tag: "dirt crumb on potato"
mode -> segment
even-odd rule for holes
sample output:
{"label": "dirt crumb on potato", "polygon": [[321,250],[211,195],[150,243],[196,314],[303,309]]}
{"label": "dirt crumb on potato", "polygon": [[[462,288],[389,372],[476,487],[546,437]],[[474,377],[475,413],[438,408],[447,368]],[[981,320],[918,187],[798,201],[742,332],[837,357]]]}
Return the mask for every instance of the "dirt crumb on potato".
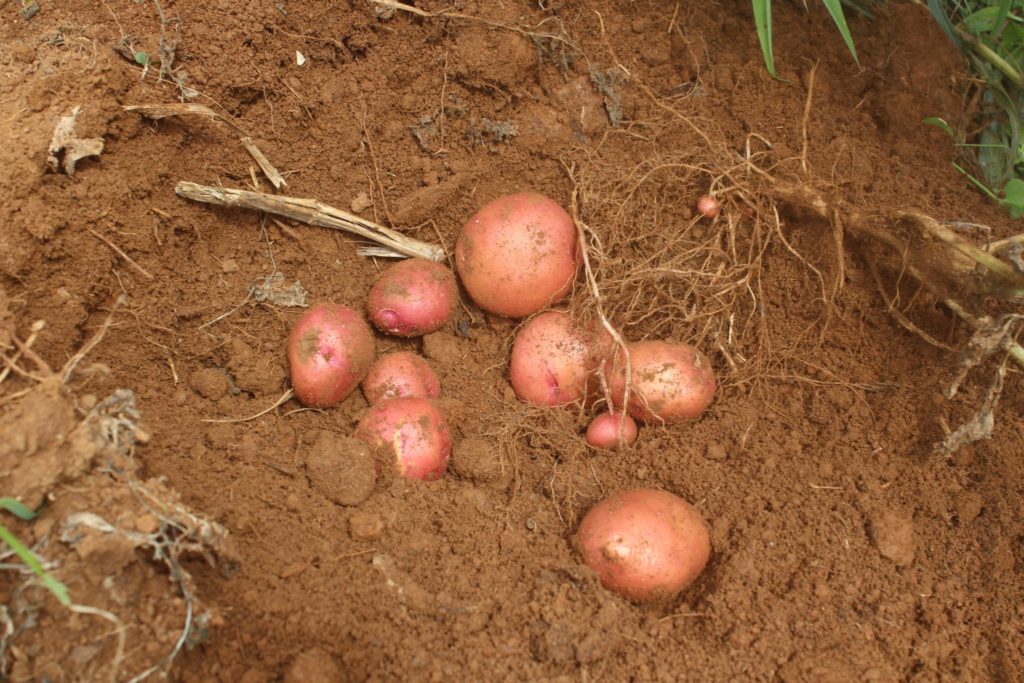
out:
{"label": "dirt crumb on potato", "polygon": [[320,648],[314,648],[301,653],[291,661],[283,677],[283,683],[336,683],[342,679],[341,671],[331,654]]}
{"label": "dirt crumb on potato", "polygon": [[324,430],[319,433],[316,440],[305,455],[306,472],[313,489],[335,503],[346,506],[355,506],[364,502],[373,492],[376,480],[376,469],[370,448],[364,443],[347,436],[343,436]]}

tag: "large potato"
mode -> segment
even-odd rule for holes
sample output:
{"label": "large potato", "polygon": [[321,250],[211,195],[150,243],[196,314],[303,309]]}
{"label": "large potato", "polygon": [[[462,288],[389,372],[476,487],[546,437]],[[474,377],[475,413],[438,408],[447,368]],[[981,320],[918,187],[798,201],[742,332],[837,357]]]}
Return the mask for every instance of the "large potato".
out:
{"label": "large potato", "polygon": [[710,535],[700,512],[680,498],[664,491],[649,489],[637,489],[617,493],[601,501],[588,511],[581,522],[578,531],[579,545],[584,563],[594,571],[606,588],[636,602],[653,602],[672,598],[697,578],[707,564],[711,552]]}
{"label": "large potato", "polygon": [[468,293],[476,304],[487,311],[506,317],[517,318],[525,317],[564,298],[572,288],[581,258],[575,225],[565,210],[551,199],[536,193],[523,193],[501,197],[484,206],[466,224],[456,243],[455,258],[457,270]]}

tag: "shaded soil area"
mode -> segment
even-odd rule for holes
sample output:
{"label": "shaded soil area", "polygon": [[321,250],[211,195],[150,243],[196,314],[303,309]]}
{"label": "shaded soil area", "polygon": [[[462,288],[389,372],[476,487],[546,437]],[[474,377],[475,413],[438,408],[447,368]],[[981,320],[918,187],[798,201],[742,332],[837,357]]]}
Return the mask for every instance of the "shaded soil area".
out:
{"label": "shaded soil area", "polygon": [[[773,22],[780,81],[765,74],[748,3],[555,2],[411,2],[392,10],[366,2],[66,1],[24,20],[12,2],[0,20],[0,351],[20,362],[0,383],[0,493],[45,506],[35,522],[4,521],[68,587],[75,602],[106,610],[122,622],[66,610],[23,570],[0,571],[6,624],[3,665],[10,680],[128,679],[154,667],[181,681],[460,680],[777,680],[781,681],[1014,680],[1024,675],[1023,384],[1011,365],[991,438],[944,456],[932,447],[979,406],[993,371],[983,364],[951,401],[943,397],[970,333],[943,306],[904,277],[897,257],[879,269],[882,288],[912,323],[952,350],[930,345],[891,315],[867,260],[878,257],[832,223],[773,198],[761,180],[769,174],[871,212],[921,211],[938,219],[989,225],[997,238],[1020,230],[950,167],[951,143],[923,117],[959,118],[964,78],[959,58],[921,7],[893,4],[874,22],[850,18],[862,68],[855,65],[823,8],[779,5]],[[584,409],[535,410],[517,401],[507,379],[507,355],[518,322],[484,315],[466,299],[453,326],[419,340],[377,336],[377,353],[401,349],[422,353],[438,373],[457,448],[449,472],[437,483],[408,482],[388,474],[360,493],[329,464],[333,445],[350,436],[367,405],[359,391],[335,408],[312,412],[291,401],[254,420],[223,422],[266,410],[288,387],[285,341],[302,308],[254,300],[252,287],[277,273],[321,299],[361,309],[384,261],[360,256],[352,236],[244,210],[208,207],[175,196],[178,181],[274,191],[238,140],[247,134],[288,180],[282,194],[315,198],[451,250],[462,225],[486,201],[513,191],[538,190],[567,207],[576,192],[580,216],[604,249],[594,259],[610,317],[630,339],[667,338],[696,343],[713,361],[720,388],[711,408],[693,424],[643,427],[636,448],[615,455],[586,449]],[[633,487],[664,488],[696,504],[712,529],[713,560],[696,584],[669,603],[636,606],[604,590],[581,562],[573,535],[581,515],[604,494]],[[79,106],[76,135],[105,141],[101,155],[79,159],[73,176],[47,170],[47,151],[57,121]],[[123,107],[184,100],[209,107],[223,117],[181,116],[153,120]],[[712,223],[693,215],[696,199],[711,189],[723,199],[724,213]],[[114,413],[128,442],[92,428]],[[591,310],[590,292],[580,285],[570,301],[574,310]],[[132,391],[131,404],[105,402],[121,388]],[[14,344],[32,337],[36,364]]]}

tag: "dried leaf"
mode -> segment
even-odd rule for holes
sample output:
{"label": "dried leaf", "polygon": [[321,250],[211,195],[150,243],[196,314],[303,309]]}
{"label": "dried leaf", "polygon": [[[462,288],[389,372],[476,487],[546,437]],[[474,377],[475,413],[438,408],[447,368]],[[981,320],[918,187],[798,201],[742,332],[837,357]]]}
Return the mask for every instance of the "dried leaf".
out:
{"label": "dried leaf", "polygon": [[88,156],[97,156],[103,151],[104,143],[103,138],[92,138],[84,139],[75,137],[76,120],[82,108],[76,106],[70,116],[62,117],[55,128],[48,151],[47,166],[56,173],[61,167],[61,157],[63,157],[63,171],[73,177],[77,161]]}
{"label": "dried leaf", "polygon": [[994,415],[1003,387],[1007,366],[1008,358],[1004,358],[998,369],[994,378],[979,409],[972,418],[958,428],[943,441],[940,448],[948,454],[952,454],[962,446],[990,438],[994,427]]}
{"label": "dried leaf", "polygon": [[297,279],[291,286],[285,286],[285,276],[279,272],[275,272],[264,279],[262,283],[253,286],[253,299],[258,302],[268,302],[276,305],[288,307],[306,307],[308,293]]}
{"label": "dried leaf", "polygon": [[970,341],[960,362],[959,370],[946,391],[946,398],[950,399],[955,396],[968,372],[994,353],[999,350],[1007,350],[1014,340],[1011,331],[1012,325],[1023,318],[1018,315],[1006,315],[995,321],[986,317],[978,318],[976,330]]}

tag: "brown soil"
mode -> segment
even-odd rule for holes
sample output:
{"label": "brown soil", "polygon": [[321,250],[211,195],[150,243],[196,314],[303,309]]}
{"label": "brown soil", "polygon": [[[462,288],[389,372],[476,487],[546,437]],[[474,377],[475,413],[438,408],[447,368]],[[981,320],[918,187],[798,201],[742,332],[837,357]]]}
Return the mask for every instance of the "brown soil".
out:
{"label": "brown soil", "polygon": [[[931,447],[978,406],[993,368],[984,365],[952,402],[941,397],[958,360],[909,333],[888,313],[854,239],[840,256],[830,225],[791,208],[761,257],[749,298],[694,318],[686,275],[663,274],[626,292],[614,282],[673,234],[755,243],[754,231],[773,222],[769,197],[721,180],[725,211],[712,225],[693,218],[695,198],[752,148],[762,169],[868,211],[918,210],[937,218],[988,224],[1001,236],[1015,227],[950,167],[951,145],[923,116],[958,120],[963,77],[958,57],[919,7],[894,5],[873,23],[850,19],[863,69],[857,69],[819,3],[776,7],[777,82],[764,72],[747,3],[460,2],[461,17],[377,16],[370,3],[163,1],[168,43],[181,19],[173,63],[161,70],[161,22],[154,2],[43,2],[27,22],[10,2],[0,16],[0,225],[0,348],[8,357],[38,319],[47,322],[32,348],[54,369],[63,366],[114,314],[113,324],[63,387],[12,373],[0,386],[2,494],[50,501],[36,522],[3,521],[53,566],[76,602],[112,611],[127,625],[119,681],[165,663],[182,633],[188,602],[197,618],[173,664],[171,678],[184,681],[455,680],[1014,680],[1024,676],[1024,495],[1022,384],[1011,369],[992,437],[944,458]],[[287,178],[286,194],[313,197],[450,248],[463,222],[487,200],[511,191],[538,190],[568,206],[575,179],[585,189],[580,217],[610,245],[601,267],[615,320],[632,339],[652,335],[699,342],[714,362],[721,388],[710,410],[695,424],[644,428],[636,448],[620,456],[586,452],[578,412],[529,410],[515,401],[503,372],[514,325],[467,308],[456,326],[419,341],[378,337],[378,350],[422,350],[439,374],[457,446],[450,473],[436,483],[342,481],[323,462],[330,435],[349,436],[366,404],[358,393],[330,411],[298,411],[294,401],[246,423],[201,420],[257,414],[287,389],[284,341],[301,309],[249,301],[250,286],[278,270],[318,299],[362,307],[381,262],[358,256],[352,239],[326,230],[192,203],[174,195],[178,180],[270,189],[228,125],[196,116],[150,121],[121,105],[176,102],[182,92],[173,78],[200,92],[196,100],[235,120]],[[697,583],[669,604],[637,607],[605,591],[580,561],[572,537],[579,518],[602,494],[635,486],[665,488],[697,504],[712,528],[713,560]],[[104,680],[112,674],[117,629],[96,616],[68,613],[23,573],[3,571],[0,592],[15,632],[2,640],[10,680]],[[66,441],[94,405],[120,388],[132,390],[141,417],[134,449]],[[78,105],[77,135],[105,140],[102,155],[79,160],[74,177],[44,170],[56,121]],[[68,533],[69,515],[89,511],[121,529],[193,541],[178,566],[122,534]],[[906,285],[903,305],[918,326],[956,348],[968,337],[948,311]],[[665,156],[704,171],[661,170],[631,196],[613,182]],[[204,518],[224,525],[232,548],[198,532]],[[113,49],[119,43],[150,56],[148,70]],[[565,33],[572,45],[523,32],[546,20],[534,33]],[[899,269],[885,268],[884,285],[895,293]],[[445,3],[408,3],[435,12]]]}

